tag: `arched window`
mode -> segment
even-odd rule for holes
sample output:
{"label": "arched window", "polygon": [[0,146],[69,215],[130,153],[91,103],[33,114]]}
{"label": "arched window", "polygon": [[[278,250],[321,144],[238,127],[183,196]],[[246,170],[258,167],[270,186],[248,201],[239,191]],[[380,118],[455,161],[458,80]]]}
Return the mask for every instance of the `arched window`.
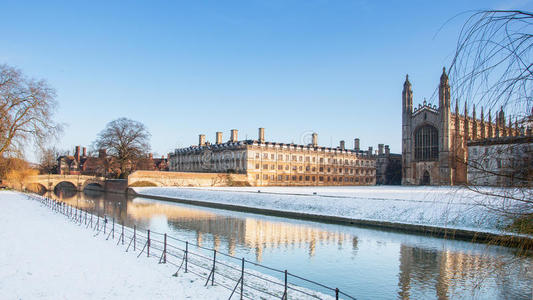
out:
{"label": "arched window", "polygon": [[430,125],[425,125],[418,128],[415,132],[415,139],[414,143],[415,147],[415,160],[420,161],[431,161],[438,160],[438,132],[436,128]]}

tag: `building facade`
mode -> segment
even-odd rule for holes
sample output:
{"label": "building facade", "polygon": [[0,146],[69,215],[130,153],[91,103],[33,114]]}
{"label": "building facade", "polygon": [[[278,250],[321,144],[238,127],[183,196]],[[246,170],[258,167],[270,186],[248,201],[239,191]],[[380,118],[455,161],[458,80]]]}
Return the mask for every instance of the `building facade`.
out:
{"label": "building facade", "polygon": [[339,147],[333,148],[318,146],[318,137],[315,132],[312,136],[312,143],[303,145],[269,142],[265,141],[265,132],[263,128],[259,128],[259,135],[257,140],[238,140],[238,130],[231,130],[230,140],[222,143],[222,132],[216,132],[216,142],[212,144],[206,142],[205,135],[199,135],[199,145],[178,149],[169,154],[169,170],[181,172],[210,172],[246,174],[249,184],[256,186],[265,186],[269,185],[282,186],[347,185],[374,185],[376,181],[376,157],[372,152],[372,147],[367,151],[360,151],[359,146],[359,139],[354,139],[354,149],[345,149],[345,142],[341,141]]}
{"label": "building facade", "polygon": [[459,105],[456,101],[455,111],[451,111],[450,85],[445,69],[443,69],[438,90],[439,107],[429,104],[424,100],[423,104],[413,109],[413,92],[408,77],[406,77],[402,93],[402,184],[411,185],[452,185],[465,184],[467,180],[467,162],[468,156],[467,145],[468,141],[496,137],[517,136],[519,132],[517,121],[513,129],[511,119],[506,126],[506,119],[502,109],[496,115],[496,121],[492,122],[492,113],[488,111],[488,119],[486,121],[482,107],[479,120],[476,116],[475,106],[473,107],[472,116],[468,115],[467,105],[465,101],[464,114],[459,114]]}
{"label": "building facade", "polygon": [[376,158],[376,184],[381,185],[400,185],[402,176],[401,175],[401,170],[402,158],[401,154],[396,154],[390,153],[389,145],[379,144],[378,147],[378,152]]}
{"label": "building facade", "polygon": [[524,186],[531,187],[533,180],[533,138],[530,134],[525,136],[518,136],[494,138],[472,141],[468,142],[468,183],[471,185],[496,186]]}

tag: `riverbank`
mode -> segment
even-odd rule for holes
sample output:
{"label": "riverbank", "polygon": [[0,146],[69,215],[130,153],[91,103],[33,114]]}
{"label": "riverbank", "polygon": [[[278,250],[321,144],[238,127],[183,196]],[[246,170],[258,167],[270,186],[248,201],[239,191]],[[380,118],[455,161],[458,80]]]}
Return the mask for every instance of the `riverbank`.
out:
{"label": "riverbank", "polygon": [[112,241],[106,241],[104,235],[94,236],[94,232],[82,226],[76,226],[64,216],[53,212],[36,201],[28,199],[26,195],[11,191],[0,191],[0,254],[0,294],[7,299],[32,299],[36,298],[51,299],[155,299],[227,299],[228,291],[217,286],[204,287],[203,280],[191,274],[181,274],[177,277],[170,276],[176,271],[171,265],[158,264],[154,259],[137,258],[137,253],[131,252],[126,253]]}
{"label": "riverbank", "polygon": [[461,189],[449,187],[395,187],[375,186],[373,187],[268,187],[184,188],[180,187],[150,188],[133,188],[133,192],[144,197],[160,200],[172,201],[232,210],[325,222],[383,228],[483,242],[505,239],[507,245],[533,247],[533,237],[518,235],[503,230],[511,221],[496,213],[494,209],[499,205],[513,205],[507,201],[501,204],[501,199],[494,199]]}

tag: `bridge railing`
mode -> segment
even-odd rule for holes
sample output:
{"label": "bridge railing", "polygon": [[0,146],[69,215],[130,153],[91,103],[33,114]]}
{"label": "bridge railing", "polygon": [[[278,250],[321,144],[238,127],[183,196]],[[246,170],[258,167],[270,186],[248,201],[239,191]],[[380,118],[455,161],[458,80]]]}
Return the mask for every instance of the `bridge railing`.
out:
{"label": "bridge railing", "polygon": [[274,268],[248,260],[240,258],[163,233],[156,232],[149,230],[140,230],[135,226],[129,227],[106,215],[95,215],[88,211],[47,197],[32,195],[29,196],[56,212],[64,215],[74,222],[94,231],[94,236],[101,236],[114,241],[125,248],[125,252],[132,251],[138,253],[137,257],[144,256],[155,260],[159,263],[172,265],[175,269],[173,276],[178,276],[182,273],[191,273],[205,280],[205,286],[215,284],[228,290],[229,298],[254,299],[354,299],[354,297],[335,288],[314,281],[283,270]]}

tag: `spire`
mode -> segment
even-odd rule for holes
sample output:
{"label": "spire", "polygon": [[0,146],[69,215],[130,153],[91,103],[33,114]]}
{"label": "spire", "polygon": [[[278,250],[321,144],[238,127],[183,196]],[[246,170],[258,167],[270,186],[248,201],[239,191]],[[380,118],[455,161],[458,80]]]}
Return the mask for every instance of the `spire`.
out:
{"label": "spire", "polygon": [[448,83],[448,76],[447,76],[445,67],[443,67],[443,71],[441,77],[440,76],[441,85],[447,85]]}
{"label": "spire", "polygon": [[476,111],[475,104],[473,104],[473,118],[475,122],[476,120]]}
{"label": "spire", "polygon": [[467,103],[467,102],[465,99],[464,110],[464,114],[465,120],[468,116]]}
{"label": "spire", "polygon": [[480,119],[481,117],[481,122],[484,123],[484,118],[483,105],[481,108],[481,114]]}
{"label": "spire", "polygon": [[406,74],[406,78],[404,83],[404,87],[407,86],[411,86],[411,82],[410,84],[408,77],[408,74]]}
{"label": "spire", "polygon": [[455,112],[457,116],[459,115],[459,111],[458,100],[456,97],[456,101]]}

